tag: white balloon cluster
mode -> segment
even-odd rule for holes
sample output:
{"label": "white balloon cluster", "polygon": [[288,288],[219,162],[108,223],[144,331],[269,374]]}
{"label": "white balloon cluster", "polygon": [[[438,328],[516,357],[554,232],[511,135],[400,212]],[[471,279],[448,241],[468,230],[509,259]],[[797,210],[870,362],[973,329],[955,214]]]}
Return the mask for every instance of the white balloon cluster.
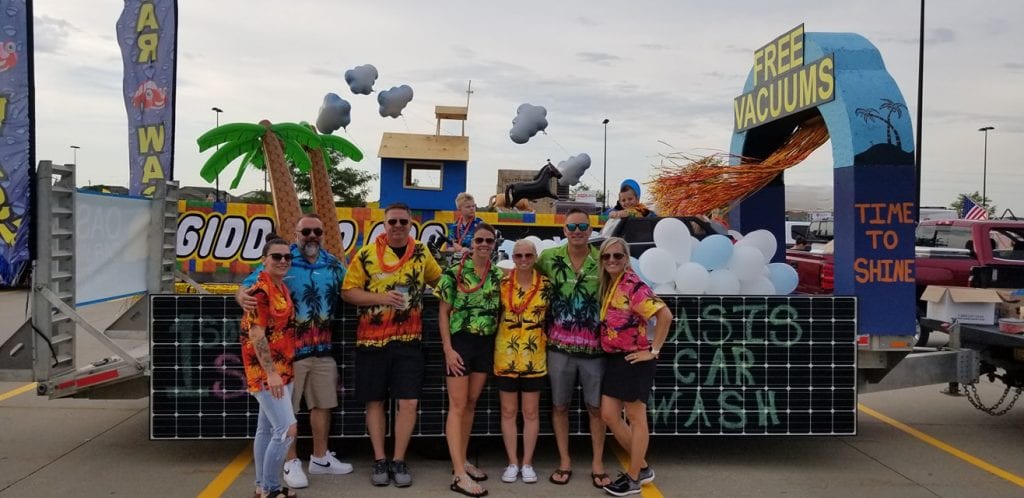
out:
{"label": "white balloon cluster", "polygon": [[766,295],[790,295],[796,288],[799,279],[796,271],[786,263],[769,263],[778,249],[776,238],[769,230],[756,230],[744,235],[734,231],[729,232],[736,242],[723,235],[713,234],[699,241],[692,237],[683,221],[673,218],[666,218],[659,221],[654,230],[655,247],[644,252],[639,259],[631,258],[633,269],[659,294]]}
{"label": "white balloon cluster", "polygon": [[[540,239],[539,237],[531,235],[523,238],[532,242],[536,249],[538,256],[545,250],[565,244],[567,241],[564,239],[552,240],[554,239]],[[512,257],[515,241],[511,240],[504,240],[497,250],[504,252],[510,258]],[[514,263],[511,258],[497,262],[497,266],[501,268],[511,270],[515,268]]]}

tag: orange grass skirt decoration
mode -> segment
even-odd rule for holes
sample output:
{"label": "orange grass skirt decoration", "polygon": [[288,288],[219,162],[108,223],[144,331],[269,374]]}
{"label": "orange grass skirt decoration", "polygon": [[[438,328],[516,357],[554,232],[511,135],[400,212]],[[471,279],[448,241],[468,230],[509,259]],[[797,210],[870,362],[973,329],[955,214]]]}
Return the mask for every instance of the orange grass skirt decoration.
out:
{"label": "orange grass skirt decoration", "polygon": [[[693,157],[680,153],[663,155],[663,165],[656,167],[654,178],[647,184],[660,216],[691,215],[707,214],[717,209],[724,209],[756,192],[770,182],[779,174],[803,161],[815,150],[828,141],[829,135],[823,119],[819,117],[800,124],[788,139],[766,159],[759,162],[754,158],[739,157],[741,164],[733,166],[726,164],[733,156],[724,153],[701,157]],[[664,165],[665,160],[672,166]]]}

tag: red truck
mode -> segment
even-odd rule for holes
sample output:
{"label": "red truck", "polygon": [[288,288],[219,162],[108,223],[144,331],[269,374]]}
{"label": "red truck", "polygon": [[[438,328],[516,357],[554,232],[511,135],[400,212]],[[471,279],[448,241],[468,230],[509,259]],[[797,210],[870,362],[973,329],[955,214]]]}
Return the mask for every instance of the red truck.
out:
{"label": "red truck", "polygon": [[[933,220],[920,223],[916,230],[916,251],[915,274],[918,298],[928,285],[1016,288],[1024,287],[1024,221],[990,220]],[[814,251],[791,250],[787,250],[787,262],[797,270],[799,277],[797,292],[811,294],[831,294],[834,289],[832,254]],[[917,345],[926,345],[931,329],[920,328]],[[924,315],[925,304],[918,301],[918,318]]]}

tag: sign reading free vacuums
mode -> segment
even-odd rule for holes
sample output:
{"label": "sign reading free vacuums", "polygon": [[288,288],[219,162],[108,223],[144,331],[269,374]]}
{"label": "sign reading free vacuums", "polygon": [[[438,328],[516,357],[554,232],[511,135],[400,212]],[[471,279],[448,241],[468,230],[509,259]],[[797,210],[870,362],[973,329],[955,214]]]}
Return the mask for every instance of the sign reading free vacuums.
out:
{"label": "sign reading free vacuums", "polygon": [[808,64],[804,65],[804,25],[801,24],[754,52],[753,89],[734,99],[734,128],[737,133],[825,103],[834,99],[835,92],[834,65],[833,55],[829,54]]}

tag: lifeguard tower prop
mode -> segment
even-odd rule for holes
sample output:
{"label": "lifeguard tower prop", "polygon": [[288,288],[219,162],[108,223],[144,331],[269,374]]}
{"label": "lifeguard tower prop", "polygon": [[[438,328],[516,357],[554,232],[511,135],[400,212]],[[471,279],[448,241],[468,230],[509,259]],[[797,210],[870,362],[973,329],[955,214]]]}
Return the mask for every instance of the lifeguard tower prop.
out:
{"label": "lifeguard tower prop", "polygon": [[[802,24],[754,52],[754,62],[742,94],[734,100],[734,133],[730,149],[736,165],[743,158],[763,159],[780,147],[798,127],[813,126],[822,119],[831,139],[834,166],[835,270],[835,294],[857,296],[860,344],[875,349],[905,349],[907,336],[913,336],[915,324],[914,233],[916,221],[914,151],[911,125],[904,98],[891,75],[887,72],[880,53],[865,37],[850,33],[805,33]],[[783,241],[785,191],[782,173],[769,184],[737,205],[729,212],[732,227],[745,233],[757,229],[768,229]],[[786,254],[779,252],[775,259],[780,262]]]}
{"label": "lifeguard tower prop", "polygon": [[[432,210],[454,210],[454,200],[458,194],[466,190],[467,166],[469,154],[469,139],[465,134],[465,123],[468,113],[468,107],[452,106],[435,106],[437,125],[435,135],[384,132],[378,154],[381,160],[380,189],[380,205],[383,207],[395,202],[403,202],[415,209]],[[463,121],[461,136],[440,135],[442,119]]]}

